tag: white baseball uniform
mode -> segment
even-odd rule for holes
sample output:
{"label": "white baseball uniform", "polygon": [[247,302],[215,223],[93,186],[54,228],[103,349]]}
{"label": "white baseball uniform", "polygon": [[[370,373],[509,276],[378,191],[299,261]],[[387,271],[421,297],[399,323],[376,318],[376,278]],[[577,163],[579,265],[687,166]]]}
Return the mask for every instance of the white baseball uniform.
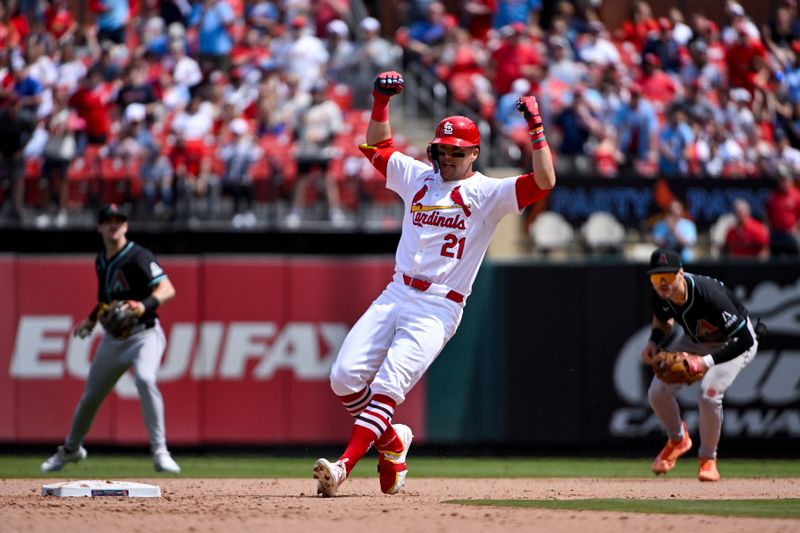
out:
{"label": "white baseball uniform", "polygon": [[538,189],[522,203],[518,198],[518,180],[529,179],[528,190],[534,182],[531,174],[512,179],[494,179],[477,172],[469,178],[447,182],[429,165],[396,151],[388,140],[375,147],[362,145],[361,150],[386,177],[386,185],[403,199],[405,210],[400,241],[397,249],[395,272],[391,282],[348,333],[331,371],[331,386],[337,397],[351,395],[369,386],[373,394],[384,394],[400,404],[454,334],[462,317],[463,307],[497,224],[507,213],[521,213],[521,207],[547,194]]}

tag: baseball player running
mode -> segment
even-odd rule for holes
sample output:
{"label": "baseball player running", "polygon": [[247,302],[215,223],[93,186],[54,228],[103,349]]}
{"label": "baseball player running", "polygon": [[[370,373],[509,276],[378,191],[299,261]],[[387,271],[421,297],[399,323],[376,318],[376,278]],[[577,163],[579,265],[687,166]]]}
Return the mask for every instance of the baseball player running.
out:
{"label": "baseball player running", "polygon": [[[671,351],[684,352],[689,356],[683,365],[690,377],[702,377],[699,395],[699,430],[700,438],[698,480],[703,481],[718,481],[720,477],[716,463],[717,448],[721,434],[723,416],[722,401],[725,393],[739,373],[755,356],[758,346],[757,336],[744,305],[722,282],[710,277],[695,275],[684,271],[678,253],[667,249],[657,249],[651,256],[649,274],[652,287],[651,302],[653,311],[652,330],[650,337],[642,352],[643,361],[650,366],[662,345]],[[678,458],[693,447],[686,424],[681,419],[680,409],[675,394],[688,383],[666,383],[654,375],[648,392],[650,404],[666,430],[669,438],[666,445],[652,463],[652,469],[655,474],[664,474],[673,469]],[[681,326],[671,335],[676,322]]]}
{"label": "baseball player running", "polygon": [[480,151],[480,136],[476,123],[464,116],[449,116],[439,123],[427,151],[432,166],[397,151],[393,144],[388,112],[390,98],[403,90],[404,80],[398,72],[383,72],[374,82],[372,115],[361,151],[386,178],[386,186],[402,198],[405,210],[393,279],[350,330],[331,369],[331,387],[344,407],[355,419],[348,444],[338,461],[317,460],[312,471],[320,494],[331,498],[373,444],[377,451],[381,491],[393,495],[403,488],[407,472],[406,459],[413,436],[412,430],[404,424],[392,424],[394,412],[455,332],[462,317],[463,308],[497,223],[507,214],[520,213],[523,208],[544,197],[555,184],[556,178],[536,99],[532,95],[519,99],[518,108],[528,121],[533,147],[532,160],[534,172],[510,179],[492,179],[472,169]]}
{"label": "baseball player running", "polygon": [[[156,375],[166,344],[165,335],[159,323],[156,308],[174,298],[175,289],[151,251],[127,239],[127,217],[114,203],[99,210],[97,229],[105,247],[96,257],[96,271],[98,279],[98,303],[89,316],[77,325],[73,335],[87,338],[99,320],[106,330],[90,368],[84,392],[75,410],[69,433],[64,444],[58,447],[57,452],[41,465],[42,472],[60,471],[66,463],[82,461],[88,455],[82,443],[101,404],[123,373],[132,368],[141,403],[143,416],[149,435],[155,470],[160,472],[179,473],[181,469],[168,452],[166,443],[163,400],[156,383]],[[104,305],[115,301],[124,303],[112,309]],[[116,327],[115,321],[123,323],[121,328]]]}

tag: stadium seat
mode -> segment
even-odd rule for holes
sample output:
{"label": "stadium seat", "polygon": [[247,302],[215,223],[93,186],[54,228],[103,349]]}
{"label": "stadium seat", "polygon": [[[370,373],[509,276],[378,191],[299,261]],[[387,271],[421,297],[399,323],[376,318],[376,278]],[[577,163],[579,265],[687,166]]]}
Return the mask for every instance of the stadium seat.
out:
{"label": "stadium seat", "polygon": [[581,227],[581,233],[589,250],[594,253],[619,253],[622,251],[626,235],[625,228],[612,214],[604,211],[600,211],[592,214]]}
{"label": "stadium seat", "polygon": [[67,202],[70,207],[81,207],[86,205],[89,201],[93,185],[96,179],[96,168],[94,164],[96,160],[92,158],[88,159],[84,156],[78,157],[72,161],[67,171],[68,189],[68,198]]}
{"label": "stadium seat", "polygon": [[272,180],[271,169],[268,161],[263,157],[254,162],[250,168],[250,172],[253,184],[254,195],[257,202],[265,203],[277,200],[274,184],[274,180]]}
{"label": "stadium seat", "polygon": [[538,215],[530,227],[529,232],[535,250],[543,254],[548,255],[552,253],[565,253],[572,247],[574,236],[574,230],[567,220],[561,215],[557,213],[549,211],[545,211]]}
{"label": "stadium seat", "polygon": [[101,204],[114,203],[125,203],[131,199],[131,189],[129,168],[126,160],[120,157],[107,157],[100,159],[99,172],[100,200]]}
{"label": "stadium seat", "polygon": [[25,191],[24,202],[26,205],[41,206],[47,203],[43,197],[43,193],[41,181],[42,177],[42,164],[40,158],[32,158],[26,160],[24,177],[25,183]]}

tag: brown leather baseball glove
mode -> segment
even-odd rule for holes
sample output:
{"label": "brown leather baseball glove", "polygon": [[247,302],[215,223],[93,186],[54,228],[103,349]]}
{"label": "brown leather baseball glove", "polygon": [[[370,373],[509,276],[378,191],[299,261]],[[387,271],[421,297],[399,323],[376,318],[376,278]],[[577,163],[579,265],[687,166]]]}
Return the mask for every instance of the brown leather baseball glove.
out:
{"label": "brown leather baseball glove", "polygon": [[707,369],[701,356],[687,352],[665,351],[659,351],[654,358],[651,366],[655,375],[662,381],[666,383],[685,383],[689,384],[702,379]]}
{"label": "brown leather baseball glove", "polygon": [[108,303],[101,303],[97,315],[97,319],[106,331],[116,338],[126,338],[130,336],[132,328],[138,324],[138,319],[143,313],[143,309],[137,302],[128,300],[115,300]]}

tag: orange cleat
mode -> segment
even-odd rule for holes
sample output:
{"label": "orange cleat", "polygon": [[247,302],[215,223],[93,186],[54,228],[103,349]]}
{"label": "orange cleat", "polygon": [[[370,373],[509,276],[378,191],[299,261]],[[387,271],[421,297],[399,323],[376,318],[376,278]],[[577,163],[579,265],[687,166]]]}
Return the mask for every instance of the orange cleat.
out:
{"label": "orange cleat", "polygon": [[682,440],[675,441],[668,439],[667,443],[660,453],[654,460],[651,467],[655,475],[665,474],[674,468],[678,458],[683,455],[691,449],[692,443],[685,421],[682,423],[684,436]]}
{"label": "orange cleat", "polygon": [[715,482],[720,480],[720,476],[717,468],[715,459],[704,458],[700,458],[699,461],[698,476],[698,480],[708,482]]}

